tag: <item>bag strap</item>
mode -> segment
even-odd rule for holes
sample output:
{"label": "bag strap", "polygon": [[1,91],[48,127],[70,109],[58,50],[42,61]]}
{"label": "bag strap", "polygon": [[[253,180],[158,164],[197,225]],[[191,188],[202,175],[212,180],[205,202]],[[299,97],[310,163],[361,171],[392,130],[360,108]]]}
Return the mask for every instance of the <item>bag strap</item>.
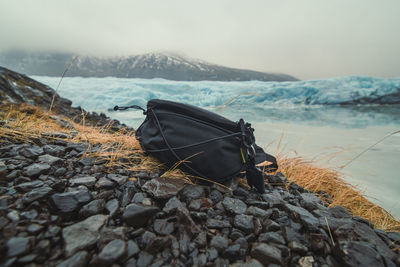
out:
{"label": "bag strap", "polygon": [[265,182],[266,176],[265,172],[256,166],[255,158],[256,160],[256,150],[263,153],[267,161],[272,163],[266,166],[265,166],[264,170],[271,171],[275,171],[278,167],[277,162],[275,157],[271,155],[264,152],[261,148],[257,147],[255,143],[254,130],[249,123],[244,123],[244,119],[240,119],[238,124],[241,131],[242,140],[242,144],[245,150],[246,156],[242,158],[245,159],[246,157],[246,175],[247,181],[249,186],[253,187],[253,186],[257,189],[259,193],[265,193]]}

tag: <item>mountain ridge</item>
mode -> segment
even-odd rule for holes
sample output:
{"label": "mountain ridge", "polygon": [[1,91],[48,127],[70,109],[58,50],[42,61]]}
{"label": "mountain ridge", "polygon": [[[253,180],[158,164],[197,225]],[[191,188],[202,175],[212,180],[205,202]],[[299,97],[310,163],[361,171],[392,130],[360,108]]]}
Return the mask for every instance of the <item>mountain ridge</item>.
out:
{"label": "mountain ridge", "polygon": [[[143,78],[147,79],[158,78],[181,81],[198,81],[202,80],[221,81],[247,81],[251,80],[270,81],[297,81],[298,79],[290,75],[278,73],[268,73],[251,70],[227,67],[197,59],[190,58],[171,53],[149,53],[131,56],[124,56],[103,58],[91,56],[79,56],[65,75],[72,77],[76,76],[87,77],[105,77],[109,76],[123,78]],[[74,54],[70,53],[49,53],[39,52],[31,53],[20,51],[9,51],[0,53],[0,65],[10,69],[30,75],[61,76],[67,65],[72,61]]]}

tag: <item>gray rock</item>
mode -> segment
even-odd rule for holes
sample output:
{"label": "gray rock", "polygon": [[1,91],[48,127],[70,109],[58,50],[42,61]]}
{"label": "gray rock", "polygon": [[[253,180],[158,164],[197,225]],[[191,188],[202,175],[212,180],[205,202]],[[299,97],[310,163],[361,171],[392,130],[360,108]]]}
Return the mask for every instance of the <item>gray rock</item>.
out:
{"label": "gray rock", "polygon": [[91,176],[86,176],[84,177],[80,177],[72,179],[69,180],[70,186],[76,186],[83,185],[87,187],[91,187],[91,186],[95,185],[96,181],[97,181],[95,177]]}
{"label": "gray rock", "polygon": [[19,154],[27,158],[35,160],[40,155],[44,153],[42,148],[37,146],[31,146],[29,147],[25,147],[20,150],[19,149]]}
{"label": "gray rock", "polygon": [[137,261],[137,263],[136,263],[138,267],[146,267],[150,265],[154,258],[154,256],[145,251],[141,251],[139,254]]}
{"label": "gray rock", "polygon": [[[264,265],[260,263],[260,262],[255,259],[251,259],[245,262],[235,263],[229,266],[234,267],[263,267]],[[267,266],[270,267],[275,267],[275,266],[279,267],[279,265],[271,264]]]}
{"label": "gray rock", "polygon": [[142,187],[143,190],[151,195],[156,198],[161,199],[166,199],[177,195],[177,194],[185,185],[185,181],[182,179],[175,179],[169,178],[157,177],[146,182]]}
{"label": "gray rock", "polygon": [[104,177],[102,177],[96,182],[95,187],[98,189],[111,189],[115,187],[114,183],[108,179]]}
{"label": "gray rock", "polygon": [[127,243],[127,253],[126,257],[129,258],[130,258],[138,254],[140,250],[138,246],[135,241],[129,240]]}
{"label": "gray rock", "polygon": [[42,187],[44,185],[43,181],[37,180],[35,180],[35,181],[23,183],[16,185],[14,188],[19,191],[26,192],[30,191],[35,188]]}
{"label": "gray rock", "polygon": [[263,233],[259,235],[258,240],[259,242],[264,243],[273,243],[285,245],[285,241],[283,237],[280,233],[276,232],[266,232],[268,233]]}
{"label": "gray rock", "polygon": [[247,207],[246,214],[256,216],[254,217],[264,218],[262,219],[267,218],[272,214],[272,210],[266,210],[253,206]]}
{"label": "gray rock", "polygon": [[213,237],[210,243],[210,246],[215,248],[216,249],[220,252],[224,251],[228,246],[228,239],[222,236],[218,235],[217,235]]}
{"label": "gray rock", "polygon": [[159,234],[163,235],[167,235],[172,233],[173,232],[175,228],[174,223],[170,222],[169,223],[167,219],[158,219],[154,220],[154,231]]}
{"label": "gray rock", "polygon": [[119,209],[119,204],[118,199],[114,199],[116,198],[112,199],[107,202],[105,207],[108,212],[110,216],[110,217],[114,217],[117,213]]}
{"label": "gray rock", "polygon": [[66,260],[65,260],[56,266],[57,267],[82,267],[86,266],[89,256],[87,252],[85,251],[81,251],[79,252],[78,252]]}
{"label": "gray rock", "polygon": [[224,252],[222,255],[223,257],[228,259],[231,261],[240,260],[238,259],[244,258],[245,254],[246,254],[246,250],[242,249],[241,248],[239,244],[236,244],[229,246]]}
{"label": "gray rock", "polygon": [[234,223],[233,223],[235,227],[243,231],[248,234],[253,233],[254,229],[253,216],[249,215],[241,214],[234,216]]}
{"label": "gray rock", "polygon": [[188,185],[184,187],[179,193],[183,201],[189,201],[193,199],[197,199],[200,198],[205,197],[205,192],[203,187],[198,185]]}
{"label": "gray rock", "polygon": [[60,177],[64,175],[67,171],[67,169],[63,167],[59,168],[58,167],[56,171],[55,169],[54,176],[56,177]]}
{"label": "gray rock", "polygon": [[215,204],[221,201],[222,201],[223,197],[222,193],[215,189],[211,190],[209,197],[213,202]]}
{"label": "gray rock", "polygon": [[146,193],[139,192],[137,193],[133,196],[133,197],[131,202],[136,203],[142,203],[143,201],[146,197]]}
{"label": "gray rock", "polygon": [[227,197],[226,196],[222,202],[222,203],[225,209],[229,212],[233,214],[242,214],[246,212],[247,206],[244,202],[238,199]]}
{"label": "gray rock", "polygon": [[303,207],[310,211],[314,210],[318,208],[318,206],[322,206],[323,204],[322,200],[316,195],[313,193],[302,193],[301,196],[301,202],[300,200],[302,207]]}
{"label": "gray rock", "polygon": [[79,159],[79,164],[83,166],[93,166],[95,164],[95,160],[94,158],[86,157],[84,158],[80,160]]}
{"label": "gray rock", "polygon": [[31,234],[37,234],[43,230],[43,226],[39,224],[37,224],[33,223],[35,224],[30,224],[27,228],[27,232]]}
{"label": "gray rock", "polygon": [[75,212],[82,206],[87,203],[91,200],[91,196],[89,192],[85,190],[80,190],[78,191],[74,191],[62,193],[53,194],[50,198],[52,206],[54,207],[59,214],[65,217],[71,215]]}
{"label": "gray rock", "polygon": [[25,204],[30,203],[37,200],[41,200],[41,199],[46,197],[53,191],[52,188],[51,188],[47,186],[43,186],[45,187],[35,188],[32,191],[28,192],[23,195],[22,200]]}
{"label": "gray rock", "polygon": [[376,267],[385,266],[380,255],[373,247],[370,243],[364,242],[352,241],[347,242],[339,242],[339,249],[336,250],[337,259],[341,259],[340,260],[344,266],[372,266]]}
{"label": "gray rock", "polygon": [[265,202],[269,203],[270,207],[280,207],[283,203],[283,199],[281,195],[276,191],[273,191],[273,192],[265,194],[262,195],[262,197]]}
{"label": "gray rock", "polygon": [[123,185],[128,179],[128,177],[126,176],[124,176],[116,174],[109,174],[108,173],[107,178],[116,183],[119,185]]}
{"label": "gray rock", "polygon": [[277,248],[268,244],[262,243],[257,243],[255,244],[254,244],[251,250],[251,256],[257,260],[262,263],[271,263],[282,264],[282,255],[281,251]]}
{"label": "gray rock", "polygon": [[206,224],[208,228],[217,229],[226,228],[230,228],[232,227],[229,221],[221,220],[219,220],[210,218],[208,219]]}
{"label": "gray rock", "polygon": [[6,177],[7,173],[7,167],[4,161],[0,161],[0,179],[4,179]]}
{"label": "gray rock", "polygon": [[50,169],[52,167],[48,164],[38,163],[34,163],[28,166],[29,167],[24,168],[24,174],[29,177],[34,178],[38,177],[39,175],[47,173]]}
{"label": "gray rock", "polygon": [[82,217],[89,217],[100,213],[104,210],[105,204],[105,200],[103,199],[96,199],[83,206],[82,207],[79,212],[79,215]]}
{"label": "gray rock", "polygon": [[46,145],[43,147],[44,153],[57,157],[62,157],[65,153],[66,148],[62,146],[52,145]]}
{"label": "gray rock", "polygon": [[145,225],[149,219],[153,217],[159,210],[158,207],[152,206],[146,206],[135,204],[131,204],[126,207],[122,217],[125,222],[130,226],[135,227],[139,227]]}
{"label": "gray rock", "polygon": [[291,250],[300,254],[303,254],[307,252],[308,250],[308,248],[302,244],[296,241],[290,241],[288,244],[288,246]]}
{"label": "gray rock", "polygon": [[[163,209],[163,210],[166,214],[170,214],[176,211],[176,209],[184,207],[184,204],[176,197],[172,197],[172,198],[168,200]],[[136,194],[135,195],[136,197]]]}
{"label": "gray rock", "polygon": [[63,229],[62,234],[65,244],[65,248],[66,256],[70,256],[77,251],[81,250],[86,249],[94,245],[97,241],[99,237],[100,230],[105,224],[110,216],[102,215],[94,215],[78,223],[68,226]]}
{"label": "gray rock", "polygon": [[18,222],[20,219],[20,215],[18,211],[16,210],[12,210],[7,213],[7,218],[11,220],[13,222]]}
{"label": "gray rock", "polygon": [[7,245],[8,251],[7,256],[10,258],[17,256],[20,256],[26,254],[30,251],[32,244],[32,238],[30,237],[12,237],[8,240]]}
{"label": "gray rock", "polygon": [[108,243],[101,251],[98,256],[98,260],[101,264],[106,265],[117,262],[120,259],[124,257],[124,256],[127,252],[127,246],[126,242],[120,239],[116,239]]}
{"label": "gray rock", "polygon": [[291,216],[293,218],[300,221],[302,224],[310,230],[313,231],[317,230],[320,225],[320,221],[316,218],[309,212],[306,209],[289,204],[285,204],[285,207]]}
{"label": "gray rock", "polygon": [[152,254],[155,254],[171,246],[171,238],[167,237],[162,237],[156,236],[156,237],[150,240],[147,245],[145,249],[147,251]]}
{"label": "gray rock", "polygon": [[64,161],[61,158],[55,157],[48,154],[43,155],[39,156],[39,162],[44,163],[49,165],[53,165],[62,163]]}

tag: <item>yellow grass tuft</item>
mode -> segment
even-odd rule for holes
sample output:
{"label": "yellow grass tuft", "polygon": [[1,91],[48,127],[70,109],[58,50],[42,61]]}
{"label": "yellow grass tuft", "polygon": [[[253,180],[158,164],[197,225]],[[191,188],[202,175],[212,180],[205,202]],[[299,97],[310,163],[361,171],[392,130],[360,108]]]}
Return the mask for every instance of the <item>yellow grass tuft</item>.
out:
{"label": "yellow grass tuft", "polygon": [[330,168],[326,168],[317,166],[311,161],[308,161],[300,157],[291,158],[281,156],[277,158],[279,167],[278,171],[282,172],[289,180],[313,192],[324,191],[330,196],[332,197],[333,201],[330,205],[331,206],[339,205],[344,207],[355,216],[358,216],[368,220],[373,223],[375,227],[379,228],[386,231],[400,231],[400,222],[395,219],[389,212],[365,198],[362,193],[355,186],[351,185],[342,179],[340,173]]}

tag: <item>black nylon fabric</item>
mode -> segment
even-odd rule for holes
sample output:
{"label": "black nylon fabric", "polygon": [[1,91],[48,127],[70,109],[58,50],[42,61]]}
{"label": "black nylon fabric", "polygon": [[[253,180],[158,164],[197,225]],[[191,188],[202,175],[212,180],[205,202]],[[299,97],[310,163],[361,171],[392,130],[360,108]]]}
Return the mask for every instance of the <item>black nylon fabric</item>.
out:
{"label": "black nylon fabric", "polygon": [[[233,122],[219,115],[197,107],[165,100],[153,99],[148,102],[146,119],[136,131],[136,135],[142,147],[145,151],[170,167],[177,163],[178,161],[183,160],[179,167],[185,171],[194,175],[218,182],[223,182],[246,169],[246,164],[242,158],[249,159],[242,141],[242,135],[238,123]],[[267,156],[263,150],[254,144],[256,154],[252,161],[258,163],[265,161]],[[245,134],[251,134],[254,140],[253,131],[249,131]],[[241,153],[242,148],[243,156]]]}

